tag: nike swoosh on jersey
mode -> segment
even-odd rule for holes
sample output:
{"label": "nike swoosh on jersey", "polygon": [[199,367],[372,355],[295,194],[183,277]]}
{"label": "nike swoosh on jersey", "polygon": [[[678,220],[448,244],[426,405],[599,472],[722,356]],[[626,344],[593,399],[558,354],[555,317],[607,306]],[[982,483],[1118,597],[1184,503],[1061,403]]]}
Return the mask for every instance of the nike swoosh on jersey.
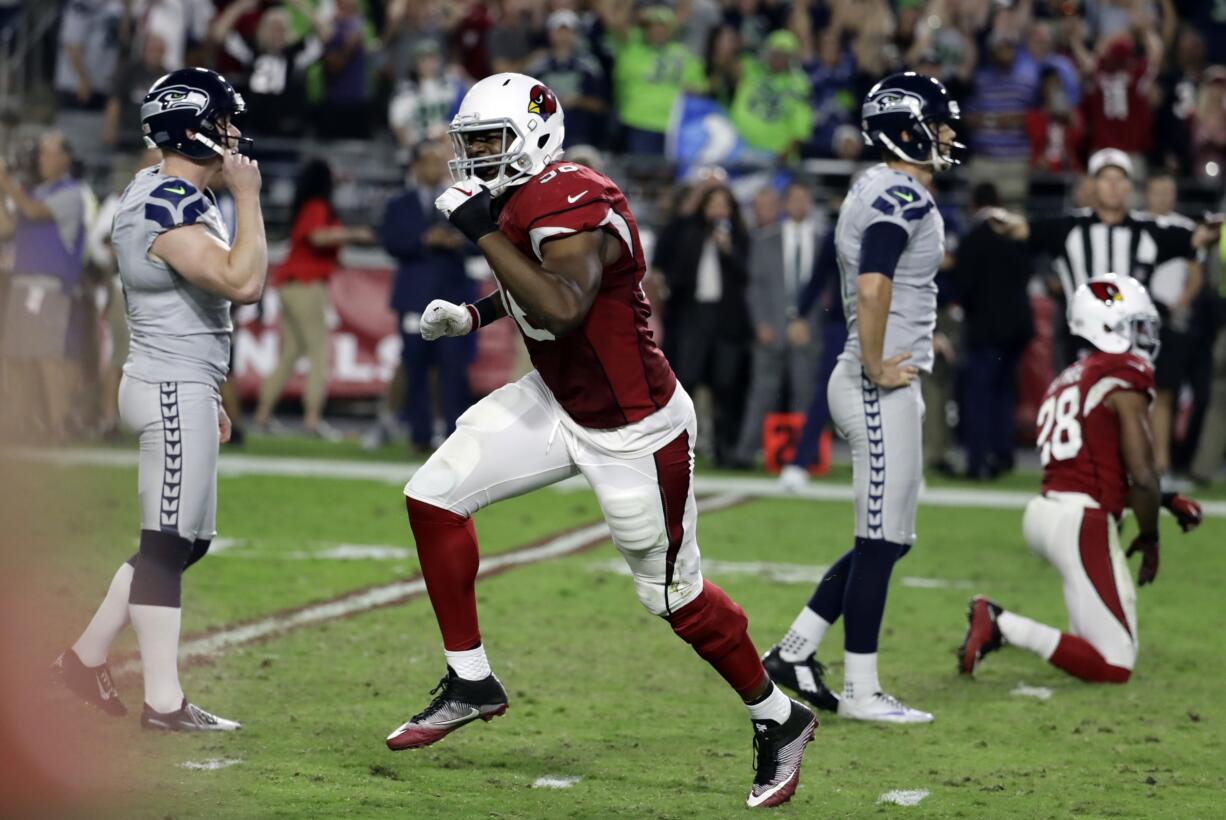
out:
{"label": "nike swoosh on jersey", "polygon": [[180,186],[181,187],[174,188],[166,187],[165,189],[168,193],[172,193],[178,195],[182,195],[186,194],[186,189]]}
{"label": "nike swoosh on jersey", "polygon": [[585,190],[573,196],[567,196],[568,203],[573,204],[586,194],[589,190]]}
{"label": "nike swoosh on jersey", "polygon": [[914,201],[915,197],[914,195],[909,193],[905,193],[901,191],[895,191],[895,196],[909,203]]}

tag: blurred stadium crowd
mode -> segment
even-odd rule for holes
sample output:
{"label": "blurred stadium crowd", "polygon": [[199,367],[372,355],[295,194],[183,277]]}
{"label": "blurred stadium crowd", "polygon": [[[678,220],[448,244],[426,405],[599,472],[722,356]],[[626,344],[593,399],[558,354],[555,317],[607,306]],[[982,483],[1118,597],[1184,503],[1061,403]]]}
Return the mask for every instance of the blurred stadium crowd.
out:
{"label": "blurred stadium crowd", "polygon": [[[114,198],[142,161],[138,103],[157,76],[186,64],[216,67],[247,99],[249,114],[241,123],[264,170],[266,214],[279,261],[262,313],[239,315],[238,371],[230,398],[255,399],[254,426],[272,431],[285,385],[303,400],[305,429],[329,438],[340,435],[322,415],[329,394],[368,400],[351,406],[380,419],[367,433],[372,441],[400,434],[427,450],[489,379],[469,377],[482,365],[504,379],[515,372],[512,335],[424,344],[416,336],[416,316],[431,298],[470,299],[491,286],[478,256],[434,213],[431,202],[448,179],[446,125],[472,81],[497,70],[529,72],[554,89],[566,114],[568,158],[595,165],[623,185],[639,219],[652,268],[647,283],[666,350],[687,388],[703,388],[704,449],[723,465],[751,467],[761,455],[763,419],[776,410],[810,414],[811,422],[788,457],[804,469],[815,464],[825,410],[823,373],[841,346],[842,322],[831,235],[840,198],[867,157],[858,124],[860,100],[875,80],[902,67],[939,77],[962,104],[966,164],[937,187],[948,230],[935,373],[926,380],[926,459],[931,468],[989,478],[1011,468],[1015,429],[989,424],[1003,395],[1021,441],[1031,435],[1032,395],[1070,354],[1063,328],[1062,287],[1048,260],[983,228],[984,208],[1002,205],[1037,217],[1097,203],[1086,160],[1098,149],[1117,148],[1129,155],[1132,205],[1173,219],[1221,209],[1226,151],[1226,4],[1196,0],[684,0],[669,4],[603,0],[70,0],[62,3],[0,0],[0,238],[4,243],[0,297],[6,435],[59,441],[110,433],[125,324],[106,237]],[[1226,447],[1226,305],[1226,281],[1216,248],[1199,259],[1174,261],[1150,281],[1167,323],[1159,377],[1171,408],[1158,453],[1164,470],[1204,480],[1218,473]],[[348,269],[388,271],[364,305],[392,317],[379,340],[353,354],[379,365],[371,387],[338,391],[336,328],[357,280],[337,281]],[[280,338],[273,356],[243,364],[244,342],[265,338]],[[300,356],[310,362],[304,378],[294,372]]]}

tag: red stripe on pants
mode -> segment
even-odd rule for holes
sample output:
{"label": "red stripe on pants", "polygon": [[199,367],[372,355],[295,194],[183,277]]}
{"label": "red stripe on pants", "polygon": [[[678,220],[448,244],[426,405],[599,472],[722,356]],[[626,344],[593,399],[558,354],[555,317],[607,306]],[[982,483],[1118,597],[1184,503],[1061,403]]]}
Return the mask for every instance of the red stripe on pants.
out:
{"label": "red stripe on pants", "polygon": [[1048,661],[1053,665],[1076,677],[1089,682],[1104,683],[1126,683],[1130,678],[1131,670],[1109,664],[1090,643],[1081,638],[1067,633],[1062,633],[1056,650]]}
{"label": "red stripe on pants", "polygon": [[687,432],[682,432],[679,436],[654,453],[654,457],[668,543],[666,558],[665,593],[667,602],[667,591],[673,580],[676,558],[684,539],[684,523],[685,507],[688,501],[691,477],[690,452]]}
{"label": "red stripe on pants", "polygon": [[1111,524],[1106,512],[1100,509],[1086,509],[1083,514],[1079,543],[1080,558],[1083,568],[1103,603],[1131,636],[1131,630],[1121,602],[1115,579],[1109,544],[1108,528]]}

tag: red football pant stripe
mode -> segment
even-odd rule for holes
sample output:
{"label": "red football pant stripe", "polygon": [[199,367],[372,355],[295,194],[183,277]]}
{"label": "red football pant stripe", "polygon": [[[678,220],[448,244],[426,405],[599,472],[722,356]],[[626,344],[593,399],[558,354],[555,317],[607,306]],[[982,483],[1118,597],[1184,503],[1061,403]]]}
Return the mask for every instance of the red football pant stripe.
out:
{"label": "red football pant stripe", "polygon": [[1108,528],[1111,524],[1105,511],[1094,509],[1086,509],[1083,515],[1079,541],[1080,559],[1086,574],[1106,607],[1131,636],[1131,630],[1121,602],[1115,578],[1109,544]]}
{"label": "red football pant stripe", "polygon": [[676,558],[684,540],[684,522],[685,508],[688,501],[691,477],[690,453],[688,433],[683,431],[679,436],[654,453],[653,457],[655,464],[665,522],[668,545],[666,555],[665,595],[673,580]]}
{"label": "red football pant stripe", "polygon": [[405,498],[409,521],[416,543],[419,560],[430,600],[447,650],[462,651],[475,648],[481,643],[476,606],[475,583],[479,565],[479,552],[472,519],[411,498]]}
{"label": "red football pant stripe", "polygon": [[692,646],[699,656],[706,660],[742,697],[751,694],[760,686],[766,674],[758,653],[747,632],[748,620],[741,608],[729,599],[722,589],[709,580],[705,580],[703,590],[695,599],[668,618],[675,633]]}
{"label": "red football pant stripe", "polygon": [[1131,669],[1110,665],[1091,644],[1082,638],[1063,632],[1056,649],[1048,661],[1053,665],[1076,677],[1089,682],[1104,683],[1125,683],[1130,679]]}

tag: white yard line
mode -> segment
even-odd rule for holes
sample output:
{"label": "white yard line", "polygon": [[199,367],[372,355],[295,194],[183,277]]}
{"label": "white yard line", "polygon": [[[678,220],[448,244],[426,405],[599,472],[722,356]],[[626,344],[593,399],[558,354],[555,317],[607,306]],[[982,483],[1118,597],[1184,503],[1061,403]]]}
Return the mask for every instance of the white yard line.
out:
{"label": "white yard line", "polygon": [[[815,584],[821,579],[830,566],[759,561],[749,562],[737,562],[703,558],[702,567],[704,576],[717,577],[732,575],[749,575],[758,576],[778,583]],[[976,585],[970,581],[904,576],[899,579],[901,584],[906,587],[922,589],[970,589]],[[592,562],[590,570],[628,576],[633,574],[624,561],[614,560]]]}
{"label": "white yard line", "polygon": [[[419,465],[415,463],[385,463],[343,459],[320,459],[262,456],[225,453],[219,459],[219,474],[229,476],[261,475],[378,481],[401,486]],[[694,482],[695,491],[701,494],[732,493],[750,497],[778,497],[847,502],[853,500],[853,489],[850,484],[814,481],[794,492],[782,489],[773,477],[747,477],[705,476],[698,473]],[[921,493],[921,503],[927,506],[944,507],[967,507],[1008,510],[1022,510],[1035,494],[1030,492],[969,488],[928,488]],[[86,448],[55,450],[21,449],[6,450],[8,456],[71,466],[135,467],[137,463],[136,451]],[[1226,501],[1207,501],[1202,504],[1206,516],[1226,519]],[[589,488],[581,476],[553,485],[553,489],[561,491],[583,491]]]}
{"label": "white yard line", "polygon": [[[419,577],[371,588],[289,612],[275,614],[182,642],[179,651],[180,660],[187,661],[215,656],[229,649],[273,635],[365,612],[376,608],[402,603],[425,592],[425,580]],[[600,522],[560,535],[541,544],[497,555],[482,557],[478,571],[478,578],[511,568],[564,556],[598,544],[608,539],[609,531],[606,523]],[[712,512],[742,503],[746,497],[731,493],[698,500],[699,513]],[[116,674],[134,673],[140,669],[139,660],[133,659],[115,666]]]}

